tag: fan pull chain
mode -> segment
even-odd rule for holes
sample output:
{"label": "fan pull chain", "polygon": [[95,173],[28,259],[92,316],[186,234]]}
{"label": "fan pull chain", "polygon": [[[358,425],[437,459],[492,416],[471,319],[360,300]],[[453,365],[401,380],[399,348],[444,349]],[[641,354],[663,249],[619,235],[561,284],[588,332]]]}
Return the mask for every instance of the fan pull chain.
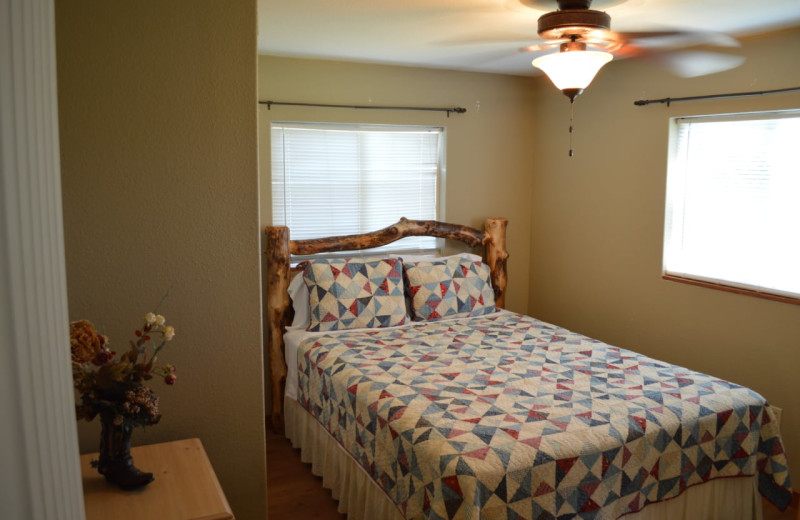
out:
{"label": "fan pull chain", "polygon": [[570,110],[569,141],[569,150],[568,154],[570,158],[574,156],[573,143],[573,133],[574,111],[574,101],[571,100],[570,105]]}

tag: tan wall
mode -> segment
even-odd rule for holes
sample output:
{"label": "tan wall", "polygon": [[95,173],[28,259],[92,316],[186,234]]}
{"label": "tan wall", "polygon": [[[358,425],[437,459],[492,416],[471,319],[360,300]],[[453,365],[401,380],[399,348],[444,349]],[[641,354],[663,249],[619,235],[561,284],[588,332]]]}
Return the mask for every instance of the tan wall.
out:
{"label": "tan wall", "polygon": [[269,127],[271,121],[347,122],[445,126],[447,142],[445,206],[445,220],[482,228],[484,219],[491,216],[508,216],[509,280],[507,308],[525,313],[527,307],[531,208],[529,204],[534,163],[533,106],[534,98],[531,78],[327,61],[305,60],[259,56],[259,92],[261,100],[383,106],[466,107],[468,112],[449,116],[436,112],[367,110],[272,106],[259,108],[261,192],[261,221],[264,226],[271,223]]}
{"label": "tan wall", "polygon": [[[184,0],[165,2],[56,1],[58,76],[64,218],[70,319],[88,318],[110,336],[113,349],[123,350],[144,313],[154,308],[171,285],[174,290],[159,310],[178,332],[161,359],[178,365],[179,384],[171,388],[156,380],[152,386],[161,398],[162,420],[158,425],[134,432],[134,444],[144,444],[191,437],[201,438],[237,519],[263,519],[266,515],[259,268],[255,24],[255,1]],[[79,437],[81,452],[98,450],[99,423],[80,423]]]}
{"label": "tan wall", "polygon": [[575,157],[568,159],[568,100],[551,86],[540,96],[537,111],[537,167],[532,202],[530,312],[534,316],[614,344],[751,387],[783,410],[783,431],[794,473],[800,472],[800,306],[775,302],[661,280],[661,263],[669,118],[680,115],[794,108],[800,107],[800,93],[666,105],[634,106],[634,100],[786,88],[800,85],[797,56],[800,49],[800,30],[745,40],[746,64],[734,70],[705,77],[680,80],[647,61],[611,62],[575,104]]}

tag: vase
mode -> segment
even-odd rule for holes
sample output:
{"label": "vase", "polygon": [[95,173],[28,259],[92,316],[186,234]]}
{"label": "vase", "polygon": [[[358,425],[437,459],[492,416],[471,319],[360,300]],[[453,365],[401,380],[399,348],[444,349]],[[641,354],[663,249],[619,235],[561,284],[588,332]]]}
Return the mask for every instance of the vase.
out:
{"label": "vase", "polygon": [[100,413],[101,433],[99,459],[96,464],[99,473],[103,475],[108,482],[116,485],[124,490],[131,490],[140,488],[145,486],[154,480],[153,474],[139,470],[133,464],[133,460],[130,452],[131,446],[131,437],[133,426],[124,421],[120,424],[114,424],[115,414],[108,414]]}

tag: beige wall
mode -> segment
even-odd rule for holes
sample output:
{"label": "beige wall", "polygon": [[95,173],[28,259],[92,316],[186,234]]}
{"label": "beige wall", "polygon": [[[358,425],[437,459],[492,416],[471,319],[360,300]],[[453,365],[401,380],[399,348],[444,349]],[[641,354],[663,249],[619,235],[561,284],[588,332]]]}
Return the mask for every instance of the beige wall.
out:
{"label": "beige wall", "polygon": [[467,108],[467,113],[450,115],[436,112],[367,110],[273,106],[269,109],[263,105],[259,108],[261,192],[261,224],[271,224],[269,126],[271,121],[347,122],[445,126],[447,143],[445,206],[445,220],[482,228],[485,217],[503,216],[508,218],[509,280],[506,303],[509,309],[523,312],[527,310],[531,208],[529,203],[535,165],[533,123],[534,91],[531,78],[327,61],[306,60],[259,56],[259,94],[261,100],[354,105],[446,107],[460,106]]}
{"label": "beige wall", "polygon": [[[158,425],[134,432],[134,444],[144,444],[191,437],[201,438],[238,520],[263,519],[266,514],[261,338],[257,154],[255,1],[182,0],[167,2],[56,1],[59,107],[66,258],[70,319],[89,318],[111,337],[112,349],[123,350],[144,313],[153,309],[171,285],[174,290],[159,310],[178,332],[161,359],[178,365],[179,383],[172,388],[156,380],[152,385],[161,398],[162,420]],[[98,450],[99,423],[81,423],[79,434],[81,452]]]}
{"label": "beige wall", "polygon": [[648,61],[611,62],[575,104],[575,158],[568,158],[568,100],[551,86],[541,94],[537,108],[537,166],[532,202],[530,314],[613,344],[749,386],[784,410],[782,427],[793,471],[800,471],[800,307],[661,280],[661,264],[668,129],[668,118],[681,115],[793,108],[800,107],[800,93],[637,107],[634,100],[786,88],[800,85],[800,30],[745,40],[746,64],[734,70],[696,79],[677,79]]}

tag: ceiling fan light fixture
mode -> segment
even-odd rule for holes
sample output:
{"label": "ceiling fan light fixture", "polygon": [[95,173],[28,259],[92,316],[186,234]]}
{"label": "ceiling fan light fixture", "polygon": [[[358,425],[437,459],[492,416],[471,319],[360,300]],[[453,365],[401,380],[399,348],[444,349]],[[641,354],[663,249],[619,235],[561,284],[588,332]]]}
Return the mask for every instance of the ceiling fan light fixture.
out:
{"label": "ceiling fan light fixture", "polygon": [[585,50],[585,45],[578,49],[574,48],[576,41],[561,45],[561,51],[542,56],[532,61],[532,65],[542,70],[547,75],[554,85],[573,101],[591,82],[603,65],[612,60],[613,55],[607,52]]}

